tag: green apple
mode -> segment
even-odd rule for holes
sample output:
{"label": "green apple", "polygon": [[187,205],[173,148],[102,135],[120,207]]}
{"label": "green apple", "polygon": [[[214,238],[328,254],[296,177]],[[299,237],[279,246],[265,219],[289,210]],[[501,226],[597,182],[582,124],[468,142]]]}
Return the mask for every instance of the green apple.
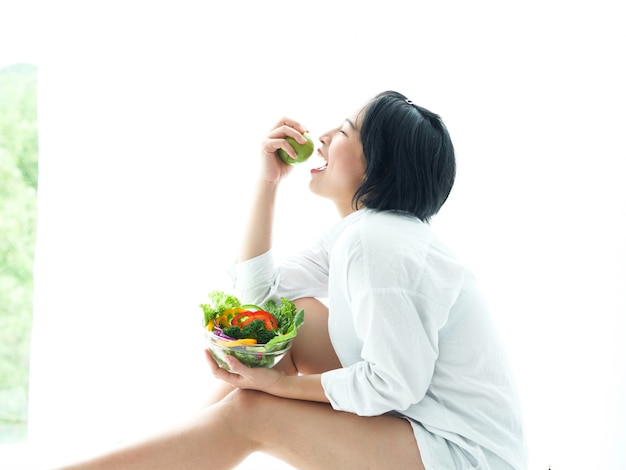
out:
{"label": "green apple", "polygon": [[313,141],[308,134],[304,133],[303,135],[306,139],[306,143],[301,144],[291,137],[285,137],[286,141],[293,147],[297,154],[299,158],[293,159],[284,149],[278,149],[278,153],[280,157],[285,163],[290,164],[302,163],[309,159],[312,154],[314,150],[314,145]]}

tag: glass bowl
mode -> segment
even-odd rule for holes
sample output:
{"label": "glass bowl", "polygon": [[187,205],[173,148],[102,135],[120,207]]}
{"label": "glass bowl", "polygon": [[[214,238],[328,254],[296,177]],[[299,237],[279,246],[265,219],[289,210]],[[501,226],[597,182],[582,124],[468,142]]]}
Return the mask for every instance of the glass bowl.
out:
{"label": "glass bowl", "polygon": [[275,366],[285,355],[291,347],[293,338],[282,342],[274,343],[269,345],[261,344],[238,344],[234,346],[229,346],[229,342],[235,343],[235,341],[230,341],[216,335],[212,332],[205,329],[205,337],[206,347],[209,351],[220,367],[229,370],[229,366],[224,359],[225,355],[232,355],[241,362],[249,367],[263,367],[270,368]]}

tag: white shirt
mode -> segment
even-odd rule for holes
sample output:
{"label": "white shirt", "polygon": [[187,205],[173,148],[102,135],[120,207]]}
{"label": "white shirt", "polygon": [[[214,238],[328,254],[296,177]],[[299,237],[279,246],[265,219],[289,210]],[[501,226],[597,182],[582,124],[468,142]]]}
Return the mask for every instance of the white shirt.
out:
{"label": "white shirt", "polygon": [[473,276],[435,236],[429,226],[415,217],[397,212],[382,212],[364,209],[345,217],[324,235],[320,243],[275,267],[271,252],[236,265],[236,294],[245,302],[262,302],[269,298],[328,297],[330,338],[343,368],[322,374],[322,386],[333,408],[365,416],[396,412],[417,423],[414,428],[423,458],[434,468],[444,464],[437,442],[453,442],[474,468],[526,468],[526,452],[520,407],[513,379],[496,329]]}

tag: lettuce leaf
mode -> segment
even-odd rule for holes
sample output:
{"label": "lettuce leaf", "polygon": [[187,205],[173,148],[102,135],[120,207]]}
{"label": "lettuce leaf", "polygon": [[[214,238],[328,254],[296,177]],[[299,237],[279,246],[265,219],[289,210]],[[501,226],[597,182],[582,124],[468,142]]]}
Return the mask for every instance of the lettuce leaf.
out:
{"label": "lettuce leaf", "polygon": [[276,336],[266,343],[266,347],[270,347],[274,344],[281,343],[285,341],[289,340],[293,338],[297,335],[297,330],[304,322],[304,311],[305,310],[301,309],[293,315],[293,320],[289,326],[288,325],[287,331],[283,334]]}
{"label": "lettuce leaf", "polygon": [[206,304],[199,304],[204,313],[204,327],[212,320],[218,317],[226,310],[240,307],[241,303],[237,297],[220,291],[213,291],[208,294],[210,303]]}
{"label": "lettuce leaf", "polygon": [[[278,334],[264,345],[267,351],[277,350],[283,347],[282,343],[294,338],[297,334],[297,330],[304,322],[304,309],[297,310],[296,305],[289,299],[282,297],[280,307],[275,301],[270,299],[264,304],[262,309],[272,314],[276,319],[279,325],[278,329],[275,330]],[[257,307],[250,305],[242,305],[238,298],[234,296],[221,291],[213,291],[208,294],[209,299],[209,303],[200,305],[204,313],[204,326],[206,327],[209,322],[219,317],[226,310],[240,307],[244,308],[249,307]]]}
{"label": "lettuce leaf", "polygon": [[278,306],[274,300],[268,300],[263,306],[263,310],[264,310],[272,314],[276,319],[279,325],[279,334],[286,334],[293,323],[296,313],[296,307],[294,303],[288,299],[281,297],[281,306]]}

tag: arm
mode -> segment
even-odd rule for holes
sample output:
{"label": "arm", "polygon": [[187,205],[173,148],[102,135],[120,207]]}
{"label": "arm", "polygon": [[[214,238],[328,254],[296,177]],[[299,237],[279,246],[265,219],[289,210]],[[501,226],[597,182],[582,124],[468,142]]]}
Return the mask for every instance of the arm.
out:
{"label": "arm", "polygon": [[[275,125],[264,142],[262,148],[261,170],[253,194],[248,219],[243,232],[243,237],[238,259],[239,263],[247,261],[258,264],[262,255],[272,248],[272,233],[276,198],[279,184],[292,168],[281,160],[276,153],[282,147],[292,158],[297,158],[297,154],[284,138],[289,135],[302,144],[307,140],[302,135],[307,129],[293,120],[284,118]],[[219,367],[207,351],[207,359],[215,377],[235,387],[262,391],[279,397],[324,402],[328,402],[321,384],[321,375],[299,376],[289,376],[277,370],[262,368],[248,368],[230,355],[224,359],[229,363],[230,372]],[[260,270],[264,272],[263,265]]]}
{"label": "arm", "polygon": [[230,355],[224,357],[229,366],[230,371],[220,368],[207,351],[207,358],[212,371],[216,378],[238,388],[262,391],[269,394],[284,398],[329,403],[322,386],[320,374],[302,375],[287,375],[277,369],[263,368],[249,368]]}
{"label": "arm", "polygon": [[253,201],[250,212],[243,234],[243,239],[238,258],[239,261],[245,261],[256,257],[268,251],[272,245],[272,232],[274,216],[275,202],[278,186],[278,182],[272,182],[259,180],[256,185],[253,195]]}
{"label": "arm", "polygon": [[279,182],[291,171],[291,166],[282,162],[276,153],[280,147],[295,159],[297,155],[294,150],[288,143],[284,137],[290,136],[302,144],[307,141],[301,134],[306,131],[305,127],[297,122],[287,118],[283,118],[272,128],[262,146],[262,157],[260,174],[256,184],[250,209],[248,220],[243,233],[243,237],[239,255],[239,261],[246,261],[267,252],[272,247],[272,231],[276,196]]}

